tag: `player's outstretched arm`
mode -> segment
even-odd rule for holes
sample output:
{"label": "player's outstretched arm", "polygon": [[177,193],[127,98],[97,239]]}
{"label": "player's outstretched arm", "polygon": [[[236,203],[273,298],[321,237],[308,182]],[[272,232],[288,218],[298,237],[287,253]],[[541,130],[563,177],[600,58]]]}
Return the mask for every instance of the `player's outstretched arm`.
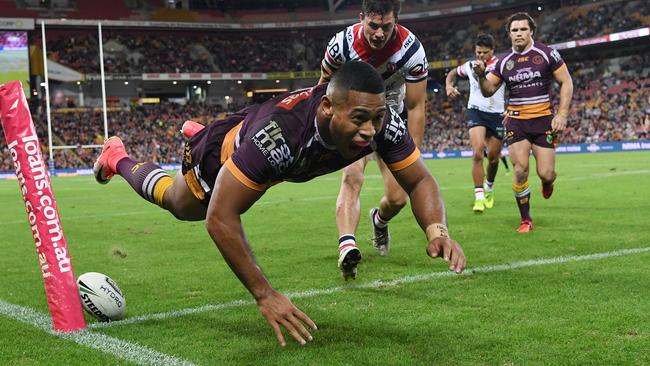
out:
{"label": "player's outstretched arm", "polygon": [[407,83],[405,97],[405,105],[407,109],[408,130],[413,139],[418,147],[422,144],[424,136],[424,132],[426,109],[426,100],[427,96],[426,91],[427,80],[423,80],[415,83]]}
{"label": "player's outstretched arm", "polygon": [[280,345],[285,347],[286,343],[280,327],[284,327],[293,338],[302,345],[313,338],[304,324],[313,329],[317,329],[312,320],[305,314],[293,305],[287,297],[273,289],[257,264],[251,249],[245,238],[240,215],[252,206],[263,194],[247,187],[238,180],[225,166],[220,171],[215,183],[214,190],[207,212],[206,223],[208,231],[228,265],[254,297],[261,312],[273,329]]}
{"label": "player's outstretched arm", "polygon": [[446,226],[445,206],[441,196],[439,186],[422,161],[418,160],[406,168],[392,173],[399,183],[409,195],[413,212],[420,226],[426,234],[428,242],[427,252],[432,258],[441,257],[449,263],[449,269],[459,274],[464,270],[466,263],[466,258],[460,245],[454,240],[449,237]]}

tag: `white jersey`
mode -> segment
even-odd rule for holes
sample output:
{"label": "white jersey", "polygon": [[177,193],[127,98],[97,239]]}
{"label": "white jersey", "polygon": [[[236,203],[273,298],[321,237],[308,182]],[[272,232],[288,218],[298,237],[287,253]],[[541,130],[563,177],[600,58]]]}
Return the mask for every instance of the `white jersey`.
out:
{"label": "white jersey", "polygon": [[344,63],[353,60],[359,60],[367,62],[377,69],[384,81],[386,89],[386,103],[391,106],[399,113],[403,112],[406,86],[406,82],[419,82],[426,79],[428,75],[428,64],[423,46],[412,32],[399,24],[395,26],[393,37],[382,50],[373,50],[369,45],[363,34],[363,26],[360,22],[337,33],[329,42],[321,66],[328,75],[334,72]]}
{"label": "white jersey", "polygon": [[[467,109],[477,109],[484,112],[493,113],[504,113],[505,109],[505,82],[501,85],[494,95],[488,98],[483,96],[477,78],[473,71],[471,61],[468,61],[456,68],[457,76],[469,79],[470,87],[470,94]],[[486,75],[496,64],[499,59],[495,56],[487,62],[486,68]]]}

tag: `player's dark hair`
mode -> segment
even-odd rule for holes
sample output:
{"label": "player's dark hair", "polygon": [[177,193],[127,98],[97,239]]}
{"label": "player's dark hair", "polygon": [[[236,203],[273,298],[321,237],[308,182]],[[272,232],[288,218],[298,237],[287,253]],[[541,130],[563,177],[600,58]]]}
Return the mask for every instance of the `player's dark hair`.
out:
{"label": "player's dark hair", "polygon": [[506,31],[508,35],[510,32],[511,24],[515,21],[525,20],[528,21],[528,24],[532,32],[534,35],[537,27],[535,20],[527,13],[525,12],[519,12],[510,16],[507,21],[506,26]]}
{"label": "player's dark hair", "polygon": [[385,91],[384,81],[380,75],[374,67],[367,63],[362,61],[351,61],[343,64],[332,77],[328,89],[328,94],[333,93],[339,94],[343,98],[347,99],[347,95],[350,90],[366,93],[375,94],[383,94]]}
{"label": "player's dark hair", "polygon": [[398,0],[363,0],[361,10],[363,15],[375,14],[382,16],[386,15],[392,12],[395,18],[397,18],[400,12],[401,8],[401,2]]}
{"label": "player's dark hair", "polygon": [[495,41],[493,37],[489,34],[479,34],[476,38],[475,42],[475,46],[485,47],[494,50],[495,48]]}

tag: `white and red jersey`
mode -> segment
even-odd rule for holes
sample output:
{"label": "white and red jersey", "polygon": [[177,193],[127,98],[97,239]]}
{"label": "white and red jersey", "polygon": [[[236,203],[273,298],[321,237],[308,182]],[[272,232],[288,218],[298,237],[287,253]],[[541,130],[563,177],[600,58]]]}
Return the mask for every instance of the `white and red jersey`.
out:
{"label": "white and red jersey", "polygon": [[[469,79],[470,85],[470,94],[467,109],[477,109],[484,112],[493,113],[503,113],[505,110],[505,86],[503,83],[492,97],[485,97],[483,96],[477,79],[472,67],[472,61],[468,61],[456,68],[456,72],[459,77]],[[494,56],[486,63],[486,74],[490,72],[495,66],[498,61],[498,57]]]}
{"label": "white and red jersey", "polygon": [[333,73],[345,62],[353,60],[359,60],[367,62],[377,69],[385,82],[387,103],[395,108],[400,114],[403,110],[403,103],[405,95],[406,82],[419,82],[426,79],[428,75],[428,64],[424,48],[415,35],[406,28],[399,24],[395,26],[392,39],[380,50],[375,50],[371,48],[363,33],[363,23],[358,23],[348,27],[334,35],[328,44],[322,63],[323,71],[327,74]]}

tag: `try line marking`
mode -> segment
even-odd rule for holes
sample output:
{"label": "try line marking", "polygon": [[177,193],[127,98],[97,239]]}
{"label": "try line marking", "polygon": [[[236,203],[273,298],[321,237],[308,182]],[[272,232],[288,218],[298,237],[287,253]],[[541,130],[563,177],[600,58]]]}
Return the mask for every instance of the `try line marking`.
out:
{"label": "try line marking", "polygon": [[[475,274],[507,271],[522,268],[585,261],[599,260],[613,257],[617,257],[650,252],[650,247],[642,247],[583,255],[536,259],[496,265],[490,265],[473,268],[467,268],[463,274],[458,275],[452,272],[435,272],[398,278],[391,280],[380,280],[359,284],[353,284],[322,289],[315,289],[285,294],[290,298],[294,299],[311,297],[336,293],[354,289],[374,289],[397,286],[404,284],[423,282],[435,279],[462,276],[470,276]],[[206,305],[178,310],[131,317],[124,320],[106,323],[92,323],[87,326],[92,329],[103,328],[134,324],[154,320],[162,320],[195,314],[255,304],[254,300],[238,300],[226,303]]]}
{"label": "try line marking", "polygon": [[50,317],[35,310],[6,302],[0,299],[0,314],[10,318],[35,327],[49,334],[108,354],[114,357],[120,358],[141,365],[163,365],[186,366],[194,366],[192,362],[161,353],[140,345],[115,338],[103,334],[92,332],[87,330],[73,333],[67,333],[55,332],[52,327],[52,322]]}

